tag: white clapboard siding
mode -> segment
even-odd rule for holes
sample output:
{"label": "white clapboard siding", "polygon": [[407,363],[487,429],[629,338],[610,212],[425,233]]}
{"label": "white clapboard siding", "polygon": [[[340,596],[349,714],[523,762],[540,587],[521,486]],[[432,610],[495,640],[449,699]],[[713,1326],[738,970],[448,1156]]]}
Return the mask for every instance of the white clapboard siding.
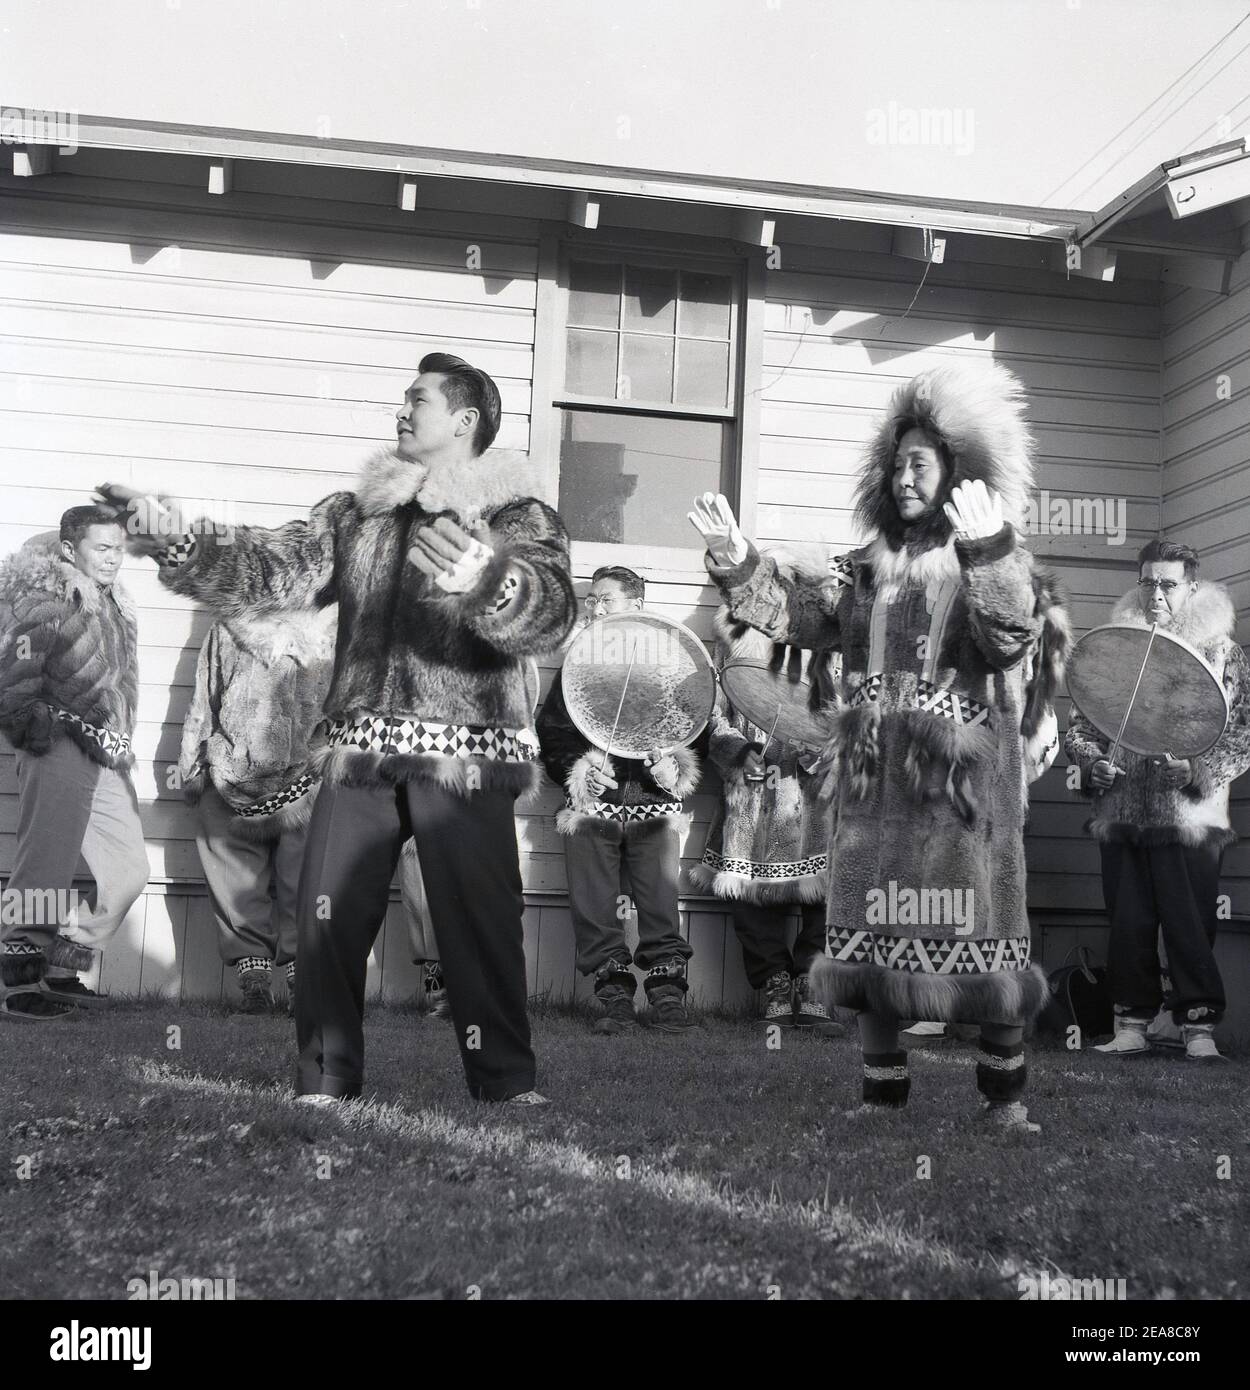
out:
{"label": "white clapboard siding", "polygon": [[[1228,295],[1175,286],[1165,293],[1162,389],[1163,483],[1162,528],[1169,537],[1192,544],[1201,556],[1201,574],[1228,587],[1238,611],[1238,641],[1250,647],[1250,256],[1247,252],[1234,266]],[[1250,915],[1250,869],[1244,841],[1225,853],[1222,890],[1230,895],[1235,914]],[[1233,823],[1243,837],[1250,835],[1250,778],[1247,774],[1234,783],[1231,794]],[[1250,234],[1250,199],[1240,205],[1243,243]]]}
{"label": "white clapboard siding", "polygon": [[[60,512],[105,478],[178,494],[230,524],[282,522],[352,481],[370,447],[389,440],[393,414],[421,352],[444,349],[480,363],[498,379],[504,404],[501,447],[528,448],[531,416],[551,405],[532,396],[536,356],[551,325],[539,325],[539,235],[557,206],[543,189],[500,190],[470,182],[426,182],[416,215],[393,208],[393,179],[356,171],[240,165],[229,199],[206,195],[200,161],[83,150],[68,173],[37,182],[0,174],[0,554],[54,525]],[[1219,475],[1203,458],[1199,374],[1221,357],[1195,308],[1160,303],[1155,284],[1072,280],[1045,270],[1046,248],[963,236],[915,295],[921,267],[889,256],[888,231],[827,223],[821,245],[786,242],[782,269],[768,273],[759,361],[746,363],[747,386],[760,396],[758,472],[751,486],[759,539],[854,544],[853,493],[863,445],[892,390],[925,365],[999,360],[1025,380],[1038,447],[1039,483],[1058,504],[1092,496],[1123,501],[1128,526],[1118,549],[1110,536],[1033,538],[1066,585],[1077,630],[1096,625],[1130,581],[1131,554],[1158,527],[1166,459],[1178,492]],[[151,562],[128,561],[124,574],[139,607],[142,661],[136,776],[154,881],[104,960],[106,988],[216,998],[235,987],[220,966],[194,844],[194,821],[170,775],[208,615],[159,586]],[[547,782],[517,814],[526,900],[525,950],[532,991],[584,998],[588,984],[576,976],[562,846],[553,824],[562,793]],[[1049,939],[1066,942],[1064,922],[1100,918],[1096,848],[1079,833],[1084,814],[1057,767],[1032,789],[1030,908]],[[695,552],[573,545],[579,595],[596,565],[623,558],[648,578],[648,604],[711,639],[715,599]],[[749,994],[724,906],[691,894],[683,899],[682,928],[696,948],[691,977],[696,999],[738,1001]],[[368,989],[389,999],[409,997],[418,986],[399,903],[393,899],[371,960]],[[15,759],[0,749],[0,874],[11,868],[17,823]],[[692,800],[682,863],[697,861],[719,797],[714,774]],[[1177,457],[1168,454],[1159,369],[1169,352],[1194,364],[1175,384]],[[1160,343],[1164,312],[1175,317],[1174,347]]]}
{"label": "white clapboard siding", "polygon": [[[1131,584],[1132,555],[1157,528],[1160,499],[1160,310],[1156,285],[1132,281],[1093,286],[1022,264],[982,263],[966,237],[958,243],[961,259],[929,267],[924,289],[915,294],[923,267],[860,248],[784,247],[785,270],[768,274],[763,350],[758,528],[763,539],[822,539],[847,547],[859,541],[852,513],[861,452],[893,390],[924,368],[995,361],[1017,373],[1028,391],[1028,412],[1038,449],[1038,485],[1060,502],[1095,496],[1123,503],[1124,534],[1084,538],[1078,547],[1058,535],[1033,540],[1065,585],[1078,633],[1104,620],[1109,605]],[[1080,829],[1089,812],[1065,787],[1063,758],[1032,789],[1033,812],[1027,839],[1030,909],[1037,921],[1049,912],[1101,911],[1102,902],[1097,850]],[[1000,258],[1011,254],[1001,243],[984,242]],[[1066,697],[1058,712],[1066,725]]]}

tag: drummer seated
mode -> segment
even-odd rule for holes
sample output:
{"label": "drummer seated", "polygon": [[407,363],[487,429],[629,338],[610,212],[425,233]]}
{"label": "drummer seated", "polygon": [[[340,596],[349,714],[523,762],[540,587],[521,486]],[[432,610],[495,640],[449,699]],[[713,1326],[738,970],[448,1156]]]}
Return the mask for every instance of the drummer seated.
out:
{"label": "drummer seated", "polygon": [[1197,757],[1176,758],[1165,748],[1153,756],[1137,755],[1120,746],[1110,761],[1111,741],[1074,704],[1064,747],[1070,762],[1081,767],[1083,788],[1093,796],[1093,816],[1087,828],[1100,842],[1104,896],[1110,919],[1109,982],[1116,1009],[1115,1037],[1097,1050],[1119,1056],[1145,1053],[1151,1046],[1146,1032],[1162,1001],[1156,932],[1161,925],[1173,985],[1172,1014],[1192,1061],[1222,1060],[1212,1035],[1225,1009],[1225,995],[1214,953],[1221,862],[1225,848],[1237,838],[1229,820],[1229,785],[1250,767],[1250,665],[1235,637],[1235,609],[1225,588],[1198,580],[1199,557],[1190,546],[1159,538],[1140,551],[1138,584],[1113,607],[1110,623],[1158,628],[1184,640],[1206,660],[1227,694],[1231,718],[1213,746]]}
{"label": "drummer seated", "polygon": [[[556,817],[565,850],[569,896],[579,972],[593,979],[596,998],[603,1010],[592,1031],[610,1036],[634,1029],[639,1021],[664,1033],[680,1033],[695,1025],[686,1008],[687,964],[693,950],[680,933],[678,904],[681,836],[689,825],[682,802],[697,787],[706,732],[693,748],[653,749],[646,759],[627,759],[595,747],[577,730],[566,707],[561,679],[557,675],[536,720],[542,759],[550,776],[565,791],[565,805]],[[645,583],[635,572],[619,565],[596,570],[585,603],[588,624],[604,615],[644,611]],[[622,891],[621,870],[625,868],[638,923],[638,946],[632,952],[625,934],[628,898]],[[647,1007],[635,1016],[636,967],[643,972]]]}

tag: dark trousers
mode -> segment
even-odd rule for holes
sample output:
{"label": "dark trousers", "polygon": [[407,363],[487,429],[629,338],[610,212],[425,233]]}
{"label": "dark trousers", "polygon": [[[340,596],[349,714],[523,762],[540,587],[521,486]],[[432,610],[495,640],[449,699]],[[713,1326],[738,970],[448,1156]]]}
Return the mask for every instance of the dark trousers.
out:
{"label": "dark trousers", "polygon": [[1146,846],[1103,842],[1101,850],[1104,897],[1111,919],[1108,977],[1114,1003],[1135,1013],[1154,1014],[1162,1000],[1157,938],[1161,926],[1173,991],[1170,1001],[1174,1022],[1182,1025],[1190,1008],[1204,1007],[1211,1011],[1206,1022],[1217,1022],[1225,1007],[1223,986],[1213,952],[1222,849],[1168,844]]}
{"label": "dark trousers", "polygon": [[603,820],[595,830],[583,830],[565,838],[566,869],[579,972],[591,976],[613,959],[627,969],[632,957],[626,941],[622,908],[621,867],[627,870],[631,896],[637,908],[639,943],[632,962],[644,970],[663,963],[688,960],[693,950],[680,934],[678,891],[680,852],[677,832],[671,825],[658,821],[632,823],[628,827]]}
{"label": "dark trousers", "polygon": [[802,904],[799,931],[792,950],[786,943],[789,915],[794,908],[789,904],[765,904],[736,900],[732,905],[734,927],[742,950],[745,972],[752,988],[760,989],[773,974],[784,972],[796,977],[806,974],[813,960],[824,951],[826,936],[826,913],[824,901]]}
{"label": "dark trousers", "polygon": [[468,1087],[475,1099],[501,1101],[534,1089],[535,1067],[526,1012],[526,982],[522,924],[523,902],[511,792],[496,790],[458,795],[423,782],[391,788],[321,786],[312,816],[299,887],[296,1010],[298,1049],[297,1092],[349,1097],[361,1094],[364,1061],[363,1016],[367,958],[385,915],[390,884],[403,841],[411,835],[416,844]]}

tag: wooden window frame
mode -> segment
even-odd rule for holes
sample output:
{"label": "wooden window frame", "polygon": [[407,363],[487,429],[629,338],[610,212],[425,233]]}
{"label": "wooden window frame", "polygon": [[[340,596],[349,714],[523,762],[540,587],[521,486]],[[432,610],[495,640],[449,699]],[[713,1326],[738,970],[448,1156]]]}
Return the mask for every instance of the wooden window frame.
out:
{"label": "wooden window frame", "polygon": [[[764,249],[718,240],[697,241],[662,233],[585,233],[564,224],[548,223],[540,231],[531,416],[531,453],[540,464],[546,500],[555,506],[559,495],[560,422],[565,408],[599,409],[657,418],[700,419],[726,422],[731,426],[730,467],[736,483],[738,519],[747,535],[754,534],[757,513],[765,271]],[[723,408],[666,403],[654,404],[575,395],[564,390],[568,295],[566,269],[569,259],[596,259],[714,274],[732,272],[736,280],[731,322],[730,406]],[[703,576],[701,553],[693,530],[690,547],[656,546],[629,543],[575,542],[575,569],[622,561],[626,550],[633,562],[656,575]]]}

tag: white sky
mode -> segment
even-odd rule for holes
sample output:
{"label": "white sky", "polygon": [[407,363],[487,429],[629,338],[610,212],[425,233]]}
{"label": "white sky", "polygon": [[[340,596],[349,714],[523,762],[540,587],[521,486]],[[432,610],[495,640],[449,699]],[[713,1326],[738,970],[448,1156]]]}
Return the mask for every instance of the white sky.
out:
{"label": "white sky", "polygon": [[[1097,208],[1164,158],[1250,132],[1250,21],[1233,33],[1178,86],[1171,86],[1250,10],[1250,0],[0,0],[0,99],[3,105],[574,160],[583,162],[1055,207]],[[907,112],[946,111],[949,143],[907,143]]]}

